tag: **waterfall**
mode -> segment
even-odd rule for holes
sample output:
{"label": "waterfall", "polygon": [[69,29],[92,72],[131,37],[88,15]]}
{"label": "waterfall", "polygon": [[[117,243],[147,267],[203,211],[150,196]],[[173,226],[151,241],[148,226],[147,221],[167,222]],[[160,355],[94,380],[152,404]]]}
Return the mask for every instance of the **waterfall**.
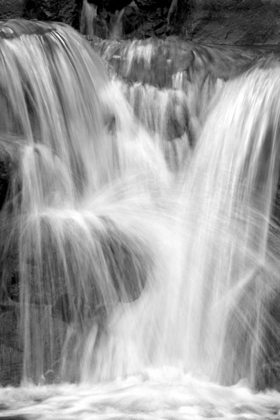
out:
{"label": "waterfall", "polygon": [[[83,37],[66,25],[19,21],[8,21],[0,27],[0,105],[1,194],[1,311],[14,314],[14,329],[22,354],[22,384],[48,382],[48,373],[52,372],[51,382],[97,383],[144,375],[150,369],[178,369],[182,374],[203,375],[220,384],[232,385],[245,378],[253,388],[266,387],[267,366],[276,367],[279,341],[278,303],[279,295],[279,231],[275,206],[279,174],[279,62],[275,56],[261,60],[262,52],[233,49],[229,52],[191,45],[185,49],[174,41],[133,41],[123,45],[117,42],[99,44],[97,54]],[[173,63],[177,52],[181,58],[178,68]],[[101,60],[108,62],[106,71]]]}
{"label": "waterfall", "polygon": [[[172,178],[159,147],[135,119],[122,94],[108,79],[98,57],[84,39],[73,30],[63,25],[10,21],[1,28],[2,75],[1,80],[1,148],[7,169],[12,165],[13,169],[9,171],[8,190],[1,213],[2,298],[19,309],[18,321],[23,349],[23,379],[38,382],[46,371],[53,370],[56,378],[73,381],[105,379],[136,370],[149,359],[149,352],[137,347],[139,339],[132,330],[145,306],[150,304],[148,296],[156,294],[160,277],[169,277],[168,260],[172,260],[162,243],[165,236],[172,235],[167,209],[170,205],[165,196]],[[129,358],[122,354],[126,333],[135,348],[135,360],[127,364]],[[5,261],[11,261],[15,269],[19,291],[18,296],[11,296],[12,275]],[[142,293],[141,303],[134,303]]]}
{"label": "waterfall", "polygon": [[278,88],[279,66],[269,68],[254,68],[242,76],[227,83],[212,105],[191,163],[181,197],[186,236],[184,245],[185,259],[185,276],[180,287],[180,309],[185,301],[184,317],[185,342],[184,353],[189,361],[194,360],[200,366],[206,363],[206,369],[215,379],[230,384],[245,376],[253,386],[258,382],[270,343],[266,342],[265,335],[269,329],[278,336],[278,328],[269,311],[270,302],[279,294],[279,230],[273,219],[274,205],[279,173],[279,113]]}

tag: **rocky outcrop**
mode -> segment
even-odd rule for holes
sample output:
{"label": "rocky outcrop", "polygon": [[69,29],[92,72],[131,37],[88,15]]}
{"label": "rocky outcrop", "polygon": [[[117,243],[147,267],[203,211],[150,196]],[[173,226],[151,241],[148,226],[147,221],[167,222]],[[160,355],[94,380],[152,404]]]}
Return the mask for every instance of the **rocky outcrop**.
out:
{"label": "rocky outcrop", "polygon": [[280,27],[280,2],[275,0],[274,1],[260,0],[227,0],[223,1],[213,0],[207,1],[197,0],[190,2],[191,11],[182,24],[182,35],[189,39],[196,40],[200,42],[220,44],[234,44],[245,45],[269,43],[277,43],[279,39]]}
{"label": "rocky outcrop", "polygon": [[79,26],[79,16],[82,6],[82,0],[0,0],[0,19],[11,19],[18,18],[35,19],[47,21],[56,21],[63,22],[78,28]]}
{"label": "rocky outcrop", "polygon": [[[89,15],[94,15],[92,20],[93,34],[104,38],[117,37],[129,37],[144,38],[156,35],[161,36],[170,32],[171,26],[170,26],[172,11],[177,9],[177,0],[152,0],[116,1],[84,0],[83,10],[81,22],[81,27],[84,27],[83,21],[87,21]],[[90,35],[90,31],[85,33]],[[91,10],[95,10],[94,14]]]}
{"label": "rocky outcrop", "polygon": [[234,44],[241,45],[278,43],[280,33],[280,0],[153,0],[32,0],[0,0],[0,19],[8,19],[21,17],[49,21],[60,21],[81,29],[84,34],[91,36],[96,35],[103,38],[145,38],[153,36],[162,37],[169,35],[178,35],[188,40],[214,44]]}
{"label": "rocky outcrop", "polygon": [[23,17],[27,19],[35,19],[47,21],[54,21],[63,22],[70,25],[78,28],[79,21],[78,17],[81,6],[81,0],[25,0],[25,7]]}
{"label": "rocky outcrop", "polygon": [[216,44],[232,44],[245,45],[269,43],[277,43],[280,35],[280,4],[279,0],[182,0],[135,0],[131,2],[124,0],[119,1],[99,0],[85,0],[83,4],[88,6],[88,11],[95,7],[95,16],[92,22],[94,34],[103,37],[147,38],[153,36],[179,35],[188,40]]}
{"label": "rocky outcrop", "polygon": [[25,5],[26,1],[24,0],[1,0],[0,3],[0,19],[8,19],[18,17],[23,15],[25,9]]}

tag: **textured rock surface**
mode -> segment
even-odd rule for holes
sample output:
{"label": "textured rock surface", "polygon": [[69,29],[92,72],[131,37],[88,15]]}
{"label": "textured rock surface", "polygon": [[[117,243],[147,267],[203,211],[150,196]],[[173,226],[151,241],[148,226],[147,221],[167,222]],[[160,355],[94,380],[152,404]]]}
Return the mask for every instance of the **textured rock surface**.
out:
{"label": "textured rock surface", "polygon": [[[23,346],[20,331],[20,321],[19,308],[15,305],[6,306],[0,305],[0,382],[1,386],[12,385],[18,385],[22,379],[23,359]],[[59,359],[64,338],[66,325],[58,318],[53,318],[53,333],[56,338],[55,343],[55,347],[50,353],[50,344],[46,341],[45,346],[44,365],[46,366],[44,377],[34,379],[38,382],[44,383],[45,381],[50,383],[58,379],[57,375],[58,373]],[[31,315],[35,323],[38,316],[38,309],[34,306],[31,311]],[[42,321],[37,328],[44,329],[49,327],[46,318],[43,323]],[[45,313],[50,315],[50,310]],[[36,345],[34,337],[34,341],[33,345]],[[50,356],[52,352],[52,357]]]}
{"label": "textured rock surface", "polygon": [[78,11],[81,7],[81,1],[73,0],[25,0],[25,9],[23,15],[24,18],[30,19],[34,19],[50,21],[57,21],[66,23],[73,26],[77,26],[78,22]]}
{"label": "textured rock surface", "polygon": [[[181,35],[186,39],[201,42],[217,44],[236,44],[243,45],[267,43],[277,43],[280,37],[280,0],[133,0],[0,0],[0,19],[7,19],[19,17],[60,21],[67,23],[77,28],[81,25],[83,32],[88,35],[95,35],[107,38],[112,37],[146,38],[152,36],[163,36],[172,34]],[[90,25],[85,25],[86,15],[91,14],[90,20],[94,22]],[[82,16],[82,9],[87,11]],[[94,6],[95,12],[91,13]],[[90,26],[94,28],[93,32]]]}
{"label": "textured rock surface", "polygon": [[[121,36],[143,38],[153,36],[162,36],[173,34],[180,35],[189,40],[217,44],[234,44],[243,45],[269,43],[277,43],[280,35],[280,0],[274,0],[164,0],[135,0],[130,3],[127,1],[87,0],[97,6],[97,16],[93,23],[96,35],[104,37]],[[118,24],[119,29],[115,30]]]}
{"label": "textured rock surface", "polygon": [[52,21],[58,21],[66,23],[78,28],[79,24],[79,11],[82,7],[82,0],[0,0],[0,19],[10,19],[22,17],[29,19],[47,20]]}
{"label": "textured rock surface", "polygon": [[26,0],[0,0],[0,18],[3,19],[8,19],[20,16],[22,16],[24,12]]}
{"label": "textured rock surface", "polygon": [[248,45],[252,44],[277,43],[279,39],[280,27],[280,1],[254,0],[223,0],[225,1],[211,0],[206,1],[198,0],[193,0],[189,2],[190,12],[182,26],[182,31],[183,35],[190,39],[194,39],[201,42]]}
{"label": "textured rock surface", "polygon": [[[100,0],[85,0],[83,10],[90,14],[90,7],[97,7],[97,16],[93,18],[94,35],[105,37],[116,37],[125,36],[141,38],[153,36],[161,36],[171,31],[168,24],[168,13],[173,0],[136,0],[132,1],[122,0],[118,1]],[[82,18],[86,20],[86,15]]]}

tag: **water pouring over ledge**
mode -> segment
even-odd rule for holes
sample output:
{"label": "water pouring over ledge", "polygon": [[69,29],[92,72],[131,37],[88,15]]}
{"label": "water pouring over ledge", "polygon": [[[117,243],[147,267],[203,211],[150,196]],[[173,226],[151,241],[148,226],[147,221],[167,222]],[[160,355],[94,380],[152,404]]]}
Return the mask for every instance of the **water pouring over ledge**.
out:
{"label": "water pouring over ledge", "polygon": [[[127,366],[112,361],[112,368],[101,360],[95,361],[96,353],[103,359],[103,350],[97,351],[96,346],[101,344],[108,327],[114,330],[112,315],[122,318],[125,312],[132,311],[129,303],[137,299],[144,288],[146,294],[153,280],[163,268],[160,262],[166,251],[161,243],[168,230],[161,220],[165,215],[161,208],[165,206],[164,192],[168,187],[170,177],[163,157],[149,137],[136,122],[124,99],[109,83],[100,61],[86,42],[70,28],[58,25],[50,26],[34,23],[39,33],[30,34],[29,24],[12,22],[3,27],[2,50],[3,74],[1,78],[3,97],[2,129],[3,137],[1,143],[4,159],[16,169],[10,171],[6,200],[2,209],[2,224],[3,294],[9,293],[9,274],[4,262],[10,259],[17,265],[20,290],[17,305],[20,312],[20,328],[23,345],[23,377],[38,382],[47,370],[53,370],[56,376],[69,380],[99,377],[105,379],[113,374],[112,369],[127,370]],[[61,320],[67,325],[66,331],[55,331]],[[19,37],[10,34],[19,29],[23,34]],[[111,352],[117,351],[113,342]],[[60,341],[64,343],[58,350]],[[122,334],[116,331],[113,336]]]}
{"label": "water pouring over ledge", "polygon": [[[174,415],[185,418],[225,416],[225,407],[215,410],[217,395],[229,405],[227,414],[254,413],[261,408],[267,417],[278,415],[279,395],[253,396],[248,390],[241,398],[239,388],[223,388],[188,377],[188,373],[206,376],[217,382],[233,384],[245,377],[253,387],[265,373],[265,364],[274,358],[277,365],[278,326],[277,322],[278,282],[278,229],[272,218],[279,171],[279,101],[278,82],[280,69],[276,59],[257,66],[242,76],[227,83],[214,99],[189,164],[176,174],[170,172],[158,143],[139,123],[122,95],[108,79],[98,57],[75,31],[63,25],[10,21],[1,28],[1,151],[7,191],[1,211],[2,311],[12,306],[19,327],[23,358],[23,385],[33,381],[38,384],[52,370],[55,382],[77,382],[83,384],[79,388],[68,385],[19,389],[16,404],[13,389],[3,390],[3,406],[10,414],[44,418],[56,407],[61,418],[71,415],[62,406],[70,403],[65,394],[78,394],[85,401],[80,413],[72,412],[72,416],[102,415],[105,406],[113,417],[119,413],[152,412],[163,418]],[[23,408],[29,401],[32,406],[36,400],[43,402],[35,407]],[[232,401],[236,396],[242,403],[238,409]],[[162,413],[163,400],[166,395],[166,414]],[[12,290],[15,283],[19,285],[18,295]],[[194,389],[202,389],[203,397],[199,397]],[[154,386],[153,403],[149,396]],[[11,277],[11,265],[16,271]]]}

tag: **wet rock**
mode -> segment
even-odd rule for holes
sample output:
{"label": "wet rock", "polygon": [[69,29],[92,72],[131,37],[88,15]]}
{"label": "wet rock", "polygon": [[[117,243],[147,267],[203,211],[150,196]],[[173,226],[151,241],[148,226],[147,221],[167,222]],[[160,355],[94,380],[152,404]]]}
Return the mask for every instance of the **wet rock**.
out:
{"label": "wet rock", "polygon": [[[171,0],[166,0],[162,1],[156,0],[144,0],[126,1],[124,0],[116,2],[110,1],[91,0],[87,1],[85,0],[83,8],[88,10],[88,15],[92,14],[89,4],[96,8],[98,14],[92,20],[93,34],[101,37],[100,27],[103,27],[102,37],[107,38],[117,38],[116,33],[121,32],[116,30],[117,27],[121,27],[122,33],[121,35],[125,37],[133,37],[144,38],[154,35],[158,36],[165,35],[167,30],[167,18]],[[89,20],[84,14],[83,20]],[[80,26],[85,27],[82,21]],[[90,30],[85,34],[90,35]]]}
{"label": "wet rock", "polygon": [[[11,306],[1,305],[0,310],[0,384],[3,386],[11,385],[15,386],[19,385],[22,378],[23,368],[23,345],[22,336],[20,331],[21,323],[20,311],[18,305]],[[59,374],[61,351],[63,344],[66,330],[66,326],[60,319],[55,317],[51,318],[51,313],[50,308],[45,308],[43,313],[39,307],[34,306],[30,308],[30,315],[32,319],[34,330],[38,332],[45,331],[45,341],[41,343],[37,342],[38,334],[32,335],[30,350],[30,359],[35,352],[37,345],[42,345],[42,360],[39,362],[43,364],[45,374],[43,378],[32,377],[36,382],[51,383],[55,381]],[[50,342],[48,333],[50,326],[55,339]]]}
{"label": "wet rock", "polygon": [[101,248],[102,256],[106,264],[107,271],[115,297],[108,303],[96,285],[96,280],[92,278],[92,283],[86,294],[82,291],[76,290],[75,294],[65,287],[67,293],[61,293],[57,298],[52,308],[52,314],[59,317],[65,324],[86,324],[88,320],[91,324],[93,320],[101,327],[106,323],[106,318],[112,313],[119,302],[131,302],[137,300],[141,295],[146,285],[148,277],[153,268],[153,263],[150,255],[135,244],[133,240],[122,235],[110,221],[103,218],[107,226],[107,232],[105,236],[100,236],[99,240]]}
{"label": "wet rock", "polygon": [[1,211],[7,196],[9,184],[9,180],[11,168],[10,162],[6,159],[4,159],[3,154],[3,152],[1,157],[0,155],[0,211]]}
{"label": "wet rock", "polygon": [[[226,0],[222,2],[218,0],[162,0],[135,0],[131,2],[123,0],[118,2],[97,0],[89,0],[98,6],[97,15],[107,26],[107,31],[104,37],[108,38],[113,36],[113,21],[119,20],[122,24],[123,36],[127,38],[145,38],[153,36],[179,35],[189,40],[217,44],[233,44],[244,45],[270,43],[276,44],[279,38],[280,30],[280,9],[277,0],[272,1],[262,0],[243,0]],[[116,20],[116,11],[122,10],[122,14],[117,14],[118,18]],[[110,14],[104,19],[104,10]]]}
{"label": "wet rock", "polygon": [[61,22],[77,27],[78,23],[78,19],[77,18],[79,9],[81,8],[81,1],[71,0],[25,0],[25,6],[23,12],[21,16],[27,19],[35,19],[47,21],[56,21]]}
{"label": "wet rock", "polygon": [[270,43],[278,43],[280,24],[280,16],[279,3],[272,1],[256,0],[253,2],[249,0],[240,1],[238,0],[227,0],[223,2],[215,0],[205,2],[200,0],[193,0],[189,2],[189,13],[184,13],[185,6],[183,1],[179,2],[177,20],[174,24],[175,33],[181,30],[181,35],[196,41],[217,44],[233,44],[244,45]]}
{"label": "wet rock", "polygon": [[1,0],[0,3],[0,18],[3,19],[9,19],[17,17],[22,17],[24,13],[26,0]]}
{"label": "wet rock", "polygon": [[199,45],[190,42],[186,42],[176,37],[169,37],[164,40],[155,38],[147,40],[131,41],[103,41],[95,39],[91,45],[101,54],[102,58],[110,64],[115,70],[119,77],[123,78],[127,82],[140,82],[150,84],[159,87],[174,87],[175,76],[182,73],[186,83],[198,82],[201,77],[201,83],[208,76],[214,80],[218,79],[227,80],[238,75],[251,66],[265,55],[268,55],[272,53],[279,54],[280,48],[277,46],[266,49],[261,47],[250,47],[246,48],[218,46],[214,47]]}
{"label": "wet rock", "polygon": [[79,13],[82,7],[82,0],[0,0],[0,20],[19,18],[34,19],[49,21],[60,21],[72,25],[78,29],[79,25]]}
{"label": "wet rock", "polygon": [[102,9],[104,9],[111,12],[115,12],[116,10],[120,10],[122,9],[131,3],[131,0],[89,0],[88,3],[93,4],[97,6]]}
{"label": "wet rock", "polygon": [[18,316],[14,309],[3,310],[3,307],[0,311],[0,329],[1,333],[0,340],[0,381],[1,385],[18,385],[20,382],[22,374],[22,349],[20,345],[19,337],[19,333]]}
{"label": "wet rock", "polygon": [[[186,39],[216,44],[234,44],[243,45],[269,43],[278,43],[280,31],[280,15],[279,2],[275,0],[243,0],[226,0],[222,2],[218,0],[120,0],[116,1],[112,0],[52,0],[1,0],[0,5],[0,19],[7,19],[20,17],[50,21],[60,21],[71,25],[77,28],[85,26],[81,15],[83,4],[93,5],[97,11],[97,17],[91,20],[91,24],[84,33],[89,36],[96,35],[106,38],[123,36],[127,38],[146,38],[152,36],[180,35]],[[115,26],[120,26],[121,30],[117,31]]]}
{"label": "wet rock", "polygon": [[163,8],[171,3],[171,0],[135,0],[136,3],[140,9],[144,9],[149,10],[155,9],[159,7],[159,8]]}

